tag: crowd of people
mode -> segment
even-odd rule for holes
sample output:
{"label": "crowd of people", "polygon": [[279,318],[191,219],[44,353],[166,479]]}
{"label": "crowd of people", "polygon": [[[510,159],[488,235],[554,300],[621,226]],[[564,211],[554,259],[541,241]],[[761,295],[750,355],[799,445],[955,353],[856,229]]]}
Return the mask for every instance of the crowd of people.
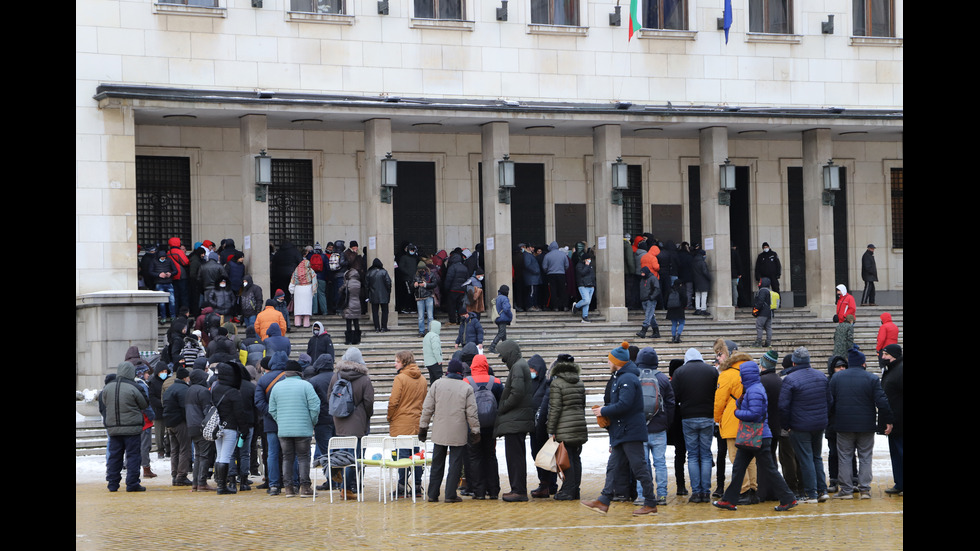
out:
{"label": "crowd of people", "polygon": [[[119,489],[124,459],[127,491],[143,491],[139,476],[155,477],[148,460],[154,436],[159,456],[171,458],[171,484],[224,494],[252,490],[251,476],[263,475],[258,489],[284,496],[312,496],[311,465],[320,465],[332,436],[367,436],[376,398],[371,373],[359,349],[362,304],[370,302],[375,332],[387,332],[388,304],[394,293],[398,312],[409,313],[414,300],[428,381],[410,349],[397,352],[387,414],[390,436],[414,435],[433,442],[432,473],[426,496],[421,493],[421,470],[403,470],[396,492],[438,501],[445,478],[444,502],[461,502],[461,495],[518,503],[533,498],[581,500],[581,452],[588,439],[588,415],[609,431],[610,452],[602,494],[581,505],[604,514],[613,500],[635,502],[635,515],[655,514],[667,501],[666,446],[675,445],[673,472],[677,495],[725,509],[776,499],[778,510],[835,499],[870,498],[871,453],[875,431],[888,435],[895,484],[888,494],[903,493],[902,352],[890,315],[884,313],[876,347],[882,378],[867,372],[864,353],[853,343],[854,299],[839,285],[834,350],[825,375],[811,365],[809,350],[800,346],[781,360],[774,349],[754,359],[729,340],[715,341],[713,366],[693,347],[662,373],[655,348],[622,344],[608,352],[609,377],[601,405],[588,410],[581,368],[569,354],[561,354],[549,365],[541,355],[527,355],[505,332],[513,319],[510,288],[502,284],[493,298],[484,297],[480,247],[426,255],[407,242],[395,257],[394,282],[378,258],[368,270],[356,242],[307,246],[306,256],[287,242],[272,256],[275,293],[268,301],[241,267],[242,255],[231,240],[200,242],[187,256],[176,237],[165,251],[147,250],[144,285],[172,293],[173,304],[162,304],[160,318],[171,323],[159,359],[150,364],[132,347],[98,397],[108,435],[107,479],[110,492]],[[626,242],[627,282],[634,282],[645,316],[638,337],[660,336],[653,311],[661,304],[667,308],[673,342],[680,342],[685,308],[703,311],[704,250],[640,237]],[[522,243],[515,254],[514,310],[581,310],[584,322],[594,301],[594,253],[582,242],[570,253],[552,242],[547,251]],[[527,491],[527,462],[552,438],[568,454],[560,488],[555,471],[537,468],[537,488]],[[778,273],[762,277],[754,306],[760,309],[757,345],[771,345],[771,296]],[[353,499],[359,491],[353,459],[320,487]],[[336,359],[332,339],[322,322],[310,323],[310,316],[339,313],[346,319],[345,353]],[[450,325],[458,326],[454,352],[443,373],[442,324],[433,317],[437,306],[447,311]],[[291,312],[294,326],[312,331],[305,351],[294,351],[286,335]],[[482,320],[488,302],[498,331],[485,353]],[[495,444],[502,437],[510,492],[502,493]],[[828,484],[821,455],[824,437],[829,442]],[[725,457],[733,464],[731,482],[725,487]],[[360,446],[346,451],[349,458],[360,455]],[[712,467],[717,473],[715,491],[711,491]],[[419,449],[404,449],[399,456],[409,457]]]}

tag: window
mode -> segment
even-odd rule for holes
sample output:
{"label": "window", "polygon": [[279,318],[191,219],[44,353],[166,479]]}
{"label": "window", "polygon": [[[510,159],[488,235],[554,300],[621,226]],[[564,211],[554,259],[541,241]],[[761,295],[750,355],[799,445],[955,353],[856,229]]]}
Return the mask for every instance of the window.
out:
{"label": "window", "polygon": [[755,33],[782,34],[792,34],[792,0],[749,0],[749,31]]}
{"label": "window", "polygon": [[313,243],[314,218],[313,213],[313,161],[302,159],[272,159],[272,183],[269,187],[268,197],[269,219],[269,242],[278,245],[287,239],[295,244],[306,244]]}
{"label": "window", "polygon": [[414,0],[414,18],[432,19],[453,20],[459,21],[463,20],[464,8],[462,0]]}
{"label": "window", "polygon": [[853,0],[853,15],[854,27],[853,32],[854,36],[881,37],[895,37],[893,0]]}
{"label": "window", "polygon": [[643,209],[644,207],[642,195],[642,165],[628,165],[627,170],[627,177],[628,189],[623,191],[623,231],[632,237],[640,234],[643,230]]}
{"label": "window", "polygon": [[218,7],[218,0],[156,0],[161,4],[175,4],[191,6],[206,7]]}
{"label": "window", "polygon": [[179,237],[182,243],[191,243],[190,159],[185,157],[136,156],[137,241],[143,247],[153,244],[166,243],[170,237]]}
{"label": "window", "polygon": [[343,0],[290,0],[290,11],[297,12],[310,13],[344,14],[344,4]]}
{"label": "window", "polygon": [[531,20],[533,24],[572,26],[579,26],[579,5],[578,0],[531,0]]}
{"label": "window", "polygon": [[643,7],[642,24],[643,28],[656,29],[687,30],[687,9],[686,0],[645,0]]}
{"label": "window", "polygon": [[904,249],[904,210],[903,187],[903,168],[891,168],[891,209],[892,231],[892,248],[899,249]]}

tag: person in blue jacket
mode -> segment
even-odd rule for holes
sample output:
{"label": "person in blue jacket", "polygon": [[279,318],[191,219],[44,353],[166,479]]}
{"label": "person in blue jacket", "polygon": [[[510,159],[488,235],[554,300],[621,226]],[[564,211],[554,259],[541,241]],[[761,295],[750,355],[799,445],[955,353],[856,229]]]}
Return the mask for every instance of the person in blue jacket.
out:
{"label": "person in blue jacket", "polygon": [[753,361],[747,361],[740,364],[739,371],[744,390],[742,397],[736,401],[735,417],[742,423],[762,423],[762,436],[760,448],[750,448],[737,444],[737,450],[733,466],[732,478],[721,499],[712,503],[718,508],[735,511],[745,474],[751,460],[756,460],[760,484],[772,489],[779,496],[780,504],[775,507],[775,511],[785,511],[798,505],[796,498],[778,471],[771,453],[772,434],[767,421],[768,403],[766,392],[761,382],[759,365]]}
{"label": "person in blue jacket", "polygon": [[489,352],[496,353],[496,346],[499,341],[506,340],[506,328],[513,321],[513,315],[509,299],[509,287],[506,285],[501,285],[498,291],[498,295],[495,300],[495,307],[498,315],[494,322],[497,325],[498,331],[488,350]]}

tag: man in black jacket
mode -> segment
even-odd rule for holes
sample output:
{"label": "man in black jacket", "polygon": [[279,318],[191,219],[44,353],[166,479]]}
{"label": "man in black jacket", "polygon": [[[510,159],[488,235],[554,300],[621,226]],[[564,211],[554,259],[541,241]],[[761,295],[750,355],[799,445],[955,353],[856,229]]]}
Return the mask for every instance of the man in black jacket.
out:
{"label": "man in black jacket", "polygon": [[190,375],[186,368],[181,367],[177,370],[176,381],[163,393],[163,415],[169,436],[171,448],[171,473],[173,486],[192,486],[193,484],[187,477],[191,464],[191,437],[187,427],[186,418],[186,395],[189,388]]}
{"label": "man in black jacket", "polygon": [[676,402],[682,421],[683,430],[688,456],[688,468],[692,491],[689,503],[709,503],[712,461],[711,446],[714,424],[714,398],[717,385],[718,371],[703,361],[702,355],[695,348],[689,348],[685,354],[685,364],[678,368],[671,382],[673,387]]}
{"label": "man in black jacket", "polygon": [[195,459],[193,464],[192,485],[192,491],[211,491],[215,489],[207,485],[208,472],[215,459],[215,449],[214,442],[203,438],[202,425],[206,408],[211,404],[211,396],[207,386],[207,375],[205,371],[200,369],[193,369],[189,377],[190,384],[185,396],[185,421],[188,428],[188,433],[194,443]]}
{"label": "man in black jacket", "polygon": [[875,282],[878,282],[876,263],[874,256],[875,248],[875,244],[869,244],[866,251],[862,257],[862,279],[865,283],[861,301],[861,305],[867,304],[875,307]]}

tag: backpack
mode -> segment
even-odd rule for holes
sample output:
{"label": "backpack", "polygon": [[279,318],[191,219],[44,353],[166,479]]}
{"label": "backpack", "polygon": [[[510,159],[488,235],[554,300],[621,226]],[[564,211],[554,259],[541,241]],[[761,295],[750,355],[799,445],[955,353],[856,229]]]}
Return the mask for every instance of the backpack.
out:
{"label": "backpack", "polygon": [[491,390],[494,383],[492,378],[484,383],[476,383],[472,376],[466,378],[472,387],[473,387],[477,406],[478,417],[481,429],[493,427],[497,416],[497,402]]}
{"label": "backpack", "polygon": [[[221,402],[225,396],[224,394],[217,404],[213,402],[205,408],[202,424],[202,431],[204,439],[208,441],[215,441],[219,433],[226,426],[226,422],[222,422],[217,407]],[[212,397],[213,399],[213,390]]]}
{"label": "backpack", "polygon": [[345,418],[351,415],[355,411],[356,407],[354,401],[351,382],[338,376],[337,380],[333,385],[329,399],[328,411],[331,416],[339,418]]}
{"label": "backpack", "polygon": [[780,302],[780,297],[779,293],[774,291],[770,290],[770,307],[772,311],[778,309]]}
{"label": "backpack", "polygon": [[640,381],[642,390],[644,407],[644,412],[647,423],[663,408],[663,398],[660,392],[658,379],[657,375],[660,371],[653,369],[645,368],[640,370]]}
{"label": "backpack", "polygon": [[676,289],[672,289],[668,296],[666,307],[669,308],[676,308],[681,307],[681,301],[680,296]]}
{"label": "backpack", "polygon": [[309,260],[312,267],[315,272],[320,273],[323,271],[324,264],[323,263],[323,254],[314,253]]}
{"label": "backpack", "polygon": [[328,265],[330,270],[335,272],[340,269],[340,254],[336,252],[329,255]]}

